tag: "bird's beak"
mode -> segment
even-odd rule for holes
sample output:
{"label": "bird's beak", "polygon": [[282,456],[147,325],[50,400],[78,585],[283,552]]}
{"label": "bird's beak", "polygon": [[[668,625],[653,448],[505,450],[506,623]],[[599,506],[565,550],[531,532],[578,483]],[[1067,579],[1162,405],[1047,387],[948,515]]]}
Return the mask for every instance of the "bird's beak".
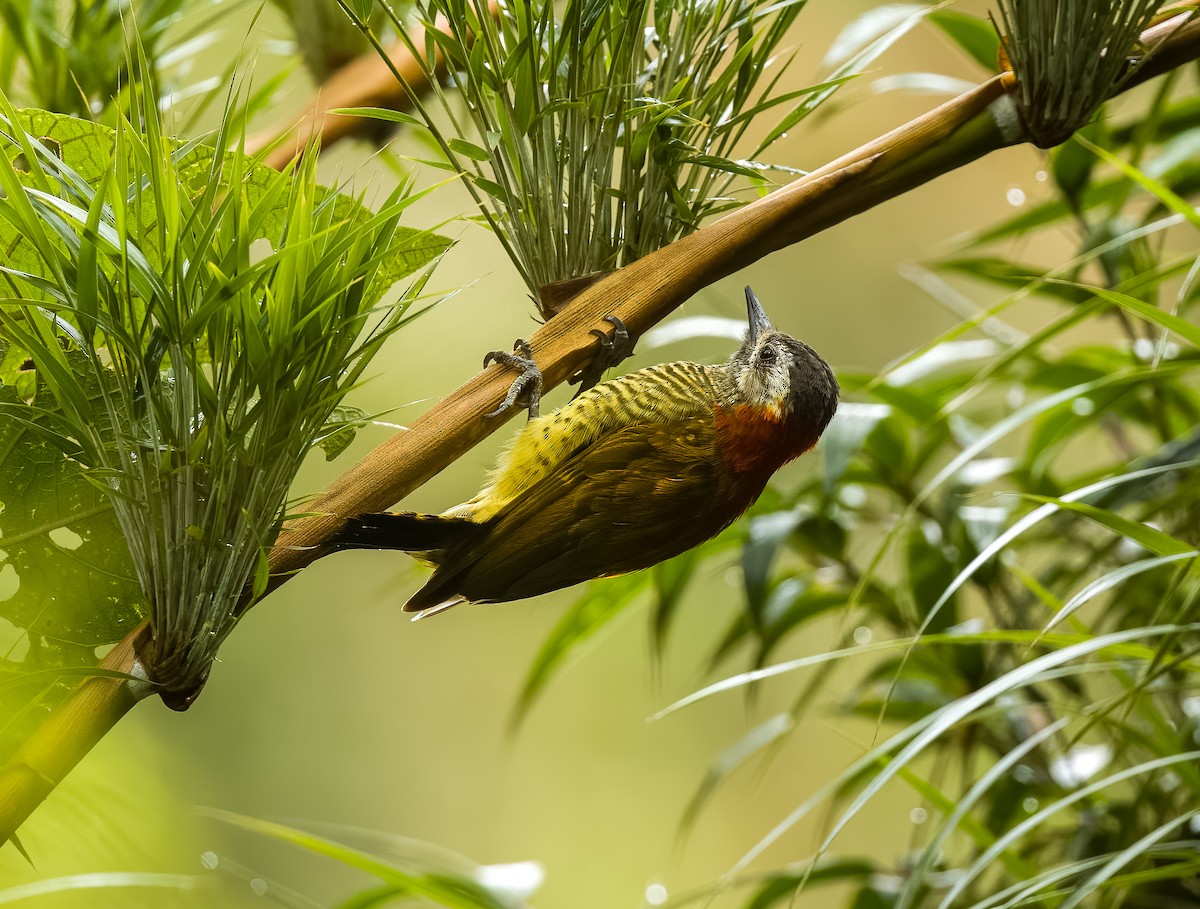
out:
{"label": "bird's beak", "polygon": [[749,325],[749,331],[748,340],[753,344],[764,333],[774,330],[772,325],[761,305],[756,295],[750,287],[746,285],[745,292]]}

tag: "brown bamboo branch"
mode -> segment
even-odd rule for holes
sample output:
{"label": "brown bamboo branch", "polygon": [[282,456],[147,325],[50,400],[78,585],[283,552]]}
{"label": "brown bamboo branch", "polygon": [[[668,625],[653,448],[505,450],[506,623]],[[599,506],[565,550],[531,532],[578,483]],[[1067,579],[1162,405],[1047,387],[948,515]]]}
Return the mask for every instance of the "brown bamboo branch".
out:
{"label": "brown bamboo branch", "polygon": [[[375,123],[354,117],[335,114],[330,111],[346,107],[380,107],[406,112],[411,106],[407,95],[390,70],[378,55],[358,57],[339,69],[324,83],[311,108],[281,133],[277,130],[263,131],[247,138],[246,149],[252,155],[267,149],[262,160],[266,165],[281,171],[315,139],[318,146],[324,148],[350,136],[361,134],[365,124]],[[422,87],[424,80],[421,68],[402,43],[396,41],[387,54],[399,73],[414,87]]]}
{"label": "brown bamboo branch", "polygon": [[[333,73],[320,87],[310,109],[284,130],[270,129],[247,138],[245,148],[251,155],[264,152],[262,163],[281,171],[313,141],[321,150],[341,140],[379,127],[378,121],[331,113],[340,108],[376,107],[405,112],[411,110],[413,93],[423,94],[429,87],[425,65],[415,58],[404,41],[398,39],[388,48],[386,56],[371,52],[352,60]],[[425,43],[424,26],[411,25],[408,32],[413,46],[420,47]],[[440,77],[445,73],[444,56],[437,54],[435,76]],[[488,3],[488,11],[494,17],[500,14],[499,0]],[[438,29],[448,33],[449,25],[440,17],[435,24]]]}
{"label": "brown bamboo branch", "polygon": [[[583,291],[530,339],[549,388],[585,364],[592,354],[591,327],[604,327],[603,316],[617,314],[638,335],[702,287],[766,256],[994,150],[1025,139],[1002,128],[1016,123],[1007,94],[1014,79],[1007,72],[788,186],[600,280]],[[319,515],[293,523],[284,531],[270,557],[275,586],[325,552],[324,543],[349,515],[385,509],[427,480],[505,421],[484,418],[500,400],[513,376],[493,365],[421,416],[409,429],[384,443],[333,483],[309,508]],[[90,678],[40,726],[0,774],[0,837],[9,837],[72,767],[135,702],[139,693],[117,679]],[[1173,22],[1162,40],[1144,43],[1154,54],[1138,73],[1138,82],[1200,57],[1200,21]],[[134,666],[135,643],[148,631],[143,623],[110,654],[101,666],[126,671]]]}

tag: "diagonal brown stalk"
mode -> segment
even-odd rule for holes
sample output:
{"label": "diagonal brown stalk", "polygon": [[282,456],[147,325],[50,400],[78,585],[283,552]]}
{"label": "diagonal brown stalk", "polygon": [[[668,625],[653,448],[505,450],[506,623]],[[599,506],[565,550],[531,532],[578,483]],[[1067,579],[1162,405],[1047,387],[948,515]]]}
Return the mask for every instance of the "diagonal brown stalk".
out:
{"label": "diagonal brown stalk", "polygon": [[[404,112],[411,109],[413,93],[421,93],[428,88],[424,65],[416,60],[405,43],[397,40],[387,49],[386,58],[373,52],[354,59],[333,73],[322,85],[310,109],[284,130],[270,129],[246,139],[246,151],[251,154],[263,153],[262,163],[281,171],[315,139],[315,144],[323,149],[343,139],[363,134],[364,130],[378,125],[373,121],[331,113],[339,108],[378,107]],[[422,26],[413,26],[411,36],[414,46],[420,46],[425,41]],[[499,15],[500,7],[498,0],[492,0],[487,6],[493,16]],[[440,77],[444,72],[444,59],[439,53],[436,72]],[[439,19],[438,28],[445,32],[449,27]]]}
{"label": "diagonal brown stalk", "polygon": [[[752,263],[997,149],[1026,141],[1009,95],[1016,82],[1011,73],[1004,73],[772,194],[586,287],[565,308],[530,339],[549,388],[588,362],[595,342],[589,329],[604,326],[603,316],[618,315],[635,334],[640,334],[701,288]],[[388,508],[505,422],[484,417],[502,398],[513,376],[495,365],[476,376],[350,469],[307,507],[317,515],[296,522],[282,533],[270,558],[275,587],[323,554],[329,537],[349,515]],[[137,695],[118,679],[90,678],[36,731],[0,774],[0,841],[8,839],[79,759],[136,703]],[[1140,82],[1200,57],[1200,21],[1178,18],[1150,27],[1140,42],[1153,51],[1134,81]],[[135,644],[147,633],[144,624],[129,635],[107,658],[103,668],[127,673],[136,668]]]}

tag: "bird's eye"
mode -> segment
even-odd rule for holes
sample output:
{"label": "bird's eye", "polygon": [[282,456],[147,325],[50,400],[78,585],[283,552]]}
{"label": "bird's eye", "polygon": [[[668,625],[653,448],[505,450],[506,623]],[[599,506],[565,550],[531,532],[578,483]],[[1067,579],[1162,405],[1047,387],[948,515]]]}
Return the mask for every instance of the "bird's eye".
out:
{"label": "bird's eye", "polygon": [[765,347],[760,353],[759,358],[761,363],[766,364],[774,363],[777,355],[774,349],[770,347]]}

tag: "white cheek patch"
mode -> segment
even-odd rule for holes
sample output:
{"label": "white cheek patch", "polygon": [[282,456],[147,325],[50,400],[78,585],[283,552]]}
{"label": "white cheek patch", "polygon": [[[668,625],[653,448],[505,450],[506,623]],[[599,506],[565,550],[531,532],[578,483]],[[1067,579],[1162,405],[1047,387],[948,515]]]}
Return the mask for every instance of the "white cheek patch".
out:
{"label": "white cheek patch", "polygon": [[776,368],[768,372],[760,369],[747,369],[740,378],[741,389],[746,400],[755,402],[769,410],[775,416],[782,416],[787,410],[790,402],[788,376]]}

